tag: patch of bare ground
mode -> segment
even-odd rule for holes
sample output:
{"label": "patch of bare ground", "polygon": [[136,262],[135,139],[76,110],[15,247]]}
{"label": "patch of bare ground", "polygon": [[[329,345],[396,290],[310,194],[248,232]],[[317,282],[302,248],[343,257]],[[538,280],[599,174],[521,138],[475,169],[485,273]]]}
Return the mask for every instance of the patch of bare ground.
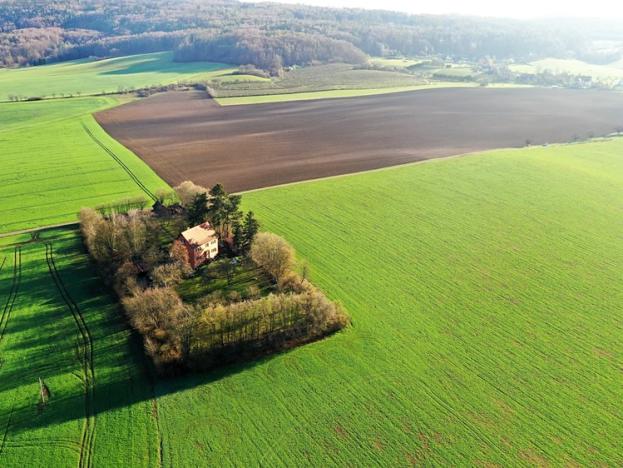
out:
{"label": "patch of bare ground", "polygon": [[188,179],[205,186],[223,183],[228,191],[239,191],[396,165],[428,159],[497,148],[570,141],[609,134],[623,127],[623,95],[605,91],[531,88],[517,89],[458,88],[430,90],[355,98],[240,106],[221,107],[202,92],[168,92],[98,113],[96,118],[108,133],[135,152],[172,186]]}

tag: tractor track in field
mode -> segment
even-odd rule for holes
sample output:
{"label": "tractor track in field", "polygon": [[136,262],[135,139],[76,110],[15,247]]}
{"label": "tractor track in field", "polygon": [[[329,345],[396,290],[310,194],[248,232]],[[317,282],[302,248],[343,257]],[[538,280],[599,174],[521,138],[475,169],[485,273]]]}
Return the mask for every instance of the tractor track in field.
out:
{"label": "tractor track in field", "polygon": [[22,256],[21,251],[21,247],[14,247],[14,260],[12,284],[9,293],[9,295],[0,315],[0,343],[2,342],[7,326],[12,311],[17,297],[21,281],[22,269],[21,260]]}
{"label": "tractor track in field", "polygon": [[140,180],[132,171],[115,153],[96,137],[83,121],[82,126],[84,130],[90,138],[112,158],[114,159],[129,176],[139,187],[145,194],[155,202],[157,198]]}
{"label": "tractor track in field", "polygon": [[[12,311],[18,294],[21,281],[22,268],[21,257],[21,247],[14,247],[14,261],[12,282],[8,297],[0,317],[0,343],[2,342],[7,326]],[[0,453],[1,455],[5,447],[13,415],[14,407],[12,407],[3,432],[2,437],[0,440]],[[6,256],[5,256],[0,267],[0,271],[3,269],[6,262]],[[0,366],[1,368],[2,362],[1,361]]]}
{"label": "tractor track in field", "polygon": [[93,451],[95,432],[94,394],[95,382],[95,373],[93,359],[93,340],[81,310],[70,295],[58,271],[54,258],[54,251],[51,243],[45,243],[45,250],[46,260],[50,274],[63,300],[73,316],[80,338],[79,349],[84,379],[85,403],[85,419],[80,446],[80,454],[79,467],[89,468],[93,466]]}
{"label": "tractor track in field", "polygon": [[4,432],[3,431],[2,439],[0,439],[0,455],[1,455],[6,445],[6,443],[10,426],[11,426],[11,422],[14,410],[14,407],[12,407],[8,417]]}

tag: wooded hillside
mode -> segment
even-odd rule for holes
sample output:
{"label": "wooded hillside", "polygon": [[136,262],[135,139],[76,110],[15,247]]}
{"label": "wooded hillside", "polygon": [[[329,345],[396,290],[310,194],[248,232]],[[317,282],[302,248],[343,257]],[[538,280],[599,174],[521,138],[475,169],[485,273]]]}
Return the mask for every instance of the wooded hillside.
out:
{"label": "wooded hillside", "polygon": [[[209,59],[251,63],[268,68],[279,62],[286,64],[306,64],[311,62],[344,61],[357,63],[364,54],[380,56],[397,54],[409,56],[430,54],[469,59],[487,57],[524,60],[545,57],[573,57],[605,62],[620,55],[623,29],[613,24],[579,20],[528,22],[512,20],[450,16],[410,15],[392,12],[326,8],[260,3],[241,3],[231,0],[140,0],[129,2],[118,0],[0,0],[0,66],[18,66],[93,56],[108,56],[176,49],[180,60]],[[603,48],[604,41],[612,44]],[[597,39],[602,46],[595,46]]]}

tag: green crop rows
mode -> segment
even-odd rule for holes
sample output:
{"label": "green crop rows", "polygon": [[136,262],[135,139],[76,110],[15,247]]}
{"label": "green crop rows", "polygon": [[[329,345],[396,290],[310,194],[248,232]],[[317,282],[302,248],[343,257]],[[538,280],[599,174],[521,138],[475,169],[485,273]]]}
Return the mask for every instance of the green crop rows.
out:
{"label": "green crop rows", "polygon": [[246,207],[256,211],[267,228],[285,236],[309,264],[313,279],[333,298],[342,301],[354,319],[351,329],[334,337],[279,356],[214,374],[159,384],[163,395],[159,399],[165,437],[165,461],[171,465],[232,462],[241,465],[390,466],[421,465],[442,466],[572,464],[621,466],[622,460],[623,338],[621,317],[623,256],[623,190],[623,139],[607,142],[503,151],[291,186],[246,194]]}
{"label": "green crop rows", "polygon": [[184,63],[173,63],[171,51],[98,60],[85,59],[49,65],[16,69],[0,69],[0,101],[9,100],[11,96],[24,98],[37,97],[61,97],[98,94],[151,86],[164,85],[177,82],[191,82],[210,79],[229,74],[233,69],[226,65],[206,62]]}
{"label": "green crop rows", "polygon": [[113,202],[126,198],[141,196],[149,197],[148,193],[167,186],[153,171],[132,153],[107,135],[91,117],[92,112],[118,104],[118,99],[110,97],[92,97],[86,98],[0,104],[0,167],[0,233],[61,223],[75,221],[81,207]]}
{"label": "green crop rows", "polygon": [[[42,232],[34,243],[25,237],[3,239],[0,248],[0,265],[6,257],[0,276],[0,334],[0,466],[157,466],[159,462],[158,412],[139,344],[129,333],[115,304],[88,263],[77,232],[65,230]],[[50,392],[46,404],[41,404],[39,378]]]}

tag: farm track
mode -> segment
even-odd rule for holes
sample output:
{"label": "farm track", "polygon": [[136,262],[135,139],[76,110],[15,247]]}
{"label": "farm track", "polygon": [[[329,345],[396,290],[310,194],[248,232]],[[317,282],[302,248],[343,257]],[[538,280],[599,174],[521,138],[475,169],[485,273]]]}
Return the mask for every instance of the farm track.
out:
{"label": "farm track", "polygon": [[88,468],[93,466],[93,459],[95,428],[94,396],[95,378],[95,373],[93,359],[93,340],[83,315],[81,311],[69,293],[58,271],[54,258],[53,246],[49,243],[45,243],[45,253],[49,271],[59,292],[67,306],[71,312],[80,336],[80,355],[84,380],[85,402],[85,422],[82,435],[80,447],[80,455],[79,466]]}
{"label": "farm track", "polygon": [[[14,258],[13,275],[11,288],[0,318],[0,343],[2,342],[10,317],[12,311],[18,294],[21,281],[22,268],[21,261],[22,256],[21,251],[21,247],[14,247]],[[14,408],[13,406],[7,420],[0,442],[0,455],[3,452],[6,442],[11,424]],[[0,267],[1,272],[6,262],[6,256],[5,256]],[[2,366],[2,362],[0,362],[0,367]]]}
{"label": "farm track", "polygon": [[[68,222],[66,223],[61,223],[55,224],[39,227],[9,232],[0,234],[0,238],[12,237],[17,235],[30,233],[42,231],[48,229],[53,229],[62,227],[77,226],[79,225],[79,222]],[[3,269],[0,267],[0,271]]]}
{"label": "farm track", "polygon": [[110,157],[114,159],[129,176],[139,187],[146,195],[154,201],[158,198],[148,189],[132,171],[119,157],[94,135],[88,127],[83,122],[82,126],[84,130],[91,139],[107,153]]}
{"label": "farm track", "polygon": [[2,439],[0,439],[0,456],[3,452],[4,448],[5,448],[9,430],[11,423],[14,410],[14,407],[12,407],[8,417],[2,437]]}
{"label": "farm track", "polygon": [[0,318],[0,344],[4,337],[8,322],[16,300],[21,280],[22,271],[21,258],[22,258],[21,247],[14,247],[14,258],[13,275],[11,287],[7,300],[3,308]]}

